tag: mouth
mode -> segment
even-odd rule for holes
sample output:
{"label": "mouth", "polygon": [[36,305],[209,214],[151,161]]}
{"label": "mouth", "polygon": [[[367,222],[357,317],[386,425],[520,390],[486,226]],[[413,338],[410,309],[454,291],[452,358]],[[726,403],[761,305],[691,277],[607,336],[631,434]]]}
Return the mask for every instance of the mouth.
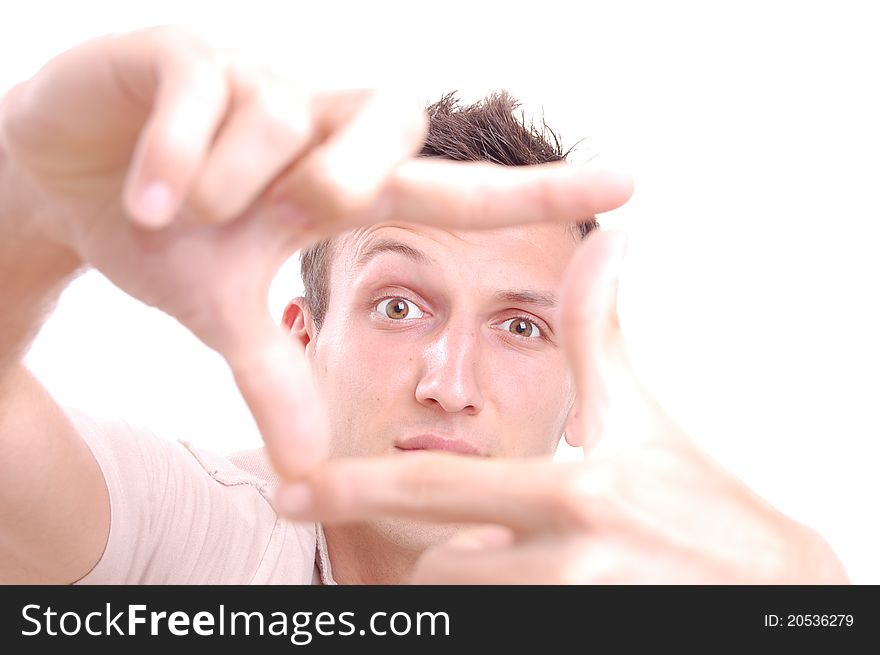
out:
{"label": "mouth", "polygon": [[487,457],[485,453],[471,443],[461,439],[441,437],[433,434],[423,434],[395,441],[395,452],[439,451],[457,454]]}

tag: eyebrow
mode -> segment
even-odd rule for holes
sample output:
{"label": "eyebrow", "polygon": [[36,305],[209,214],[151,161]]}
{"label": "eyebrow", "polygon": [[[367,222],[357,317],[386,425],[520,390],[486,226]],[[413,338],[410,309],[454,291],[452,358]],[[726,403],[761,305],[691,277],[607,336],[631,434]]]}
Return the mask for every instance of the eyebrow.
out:
{"label": "eyebrow", "polygon": [[[363,267],[371,260],[381,254],[390,252],[401,255],[418,264],[437,263],[423,252],[409,245],[393,239],[384,238],[375,240],[360,252],[355,261],[353,269],[357,270]],[[511,304],[522,304],[550,308],[554,308],[559,304],[555,293],[549,291],[529,290],[507,290],[495,292],[495,297],[498,301]]]}
{"label": "eyebrow", "polygon": [[507,290],[505,291],[500,291],[495,294],[496,299],[506,303],[515,304],[526,304],[550,308],[555,308],[558,303],[556,295],[552,292],[528,290]]}
{"label": "eyebrow", "polygon": [[367,264],[370,260],[383,253],[391,252],[401,255],[409,259],[418,264],[424,264],[433,263],[433,260],[420,250],[399,241],[388,239],[378,239],[370,244],[358,255],[353,268],[356,270],[361,268]]}

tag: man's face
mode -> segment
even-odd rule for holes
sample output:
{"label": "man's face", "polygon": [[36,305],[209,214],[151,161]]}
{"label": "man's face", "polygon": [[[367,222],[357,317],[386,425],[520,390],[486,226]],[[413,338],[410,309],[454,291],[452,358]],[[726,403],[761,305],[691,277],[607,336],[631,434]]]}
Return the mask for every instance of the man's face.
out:
{"label": "man's face", "polygon": [[[334,456],[406,455],[414,449],[437,449],[488,457],[550,455],[555,451],[573,401],[575,391],[560,344],[558,295],[565,268],[577,245],[566,225],[539,225],[483,231],[449,231],[408,224],[386,224],[354,231],[338,239],[331,269],[329,306],[318,337],[309,341],[308,352],[317,383],[328,403]],[[425,546],[448,534],[448,530],[428,528],[423,522],[385,521],[378,527],[401,544]]]}

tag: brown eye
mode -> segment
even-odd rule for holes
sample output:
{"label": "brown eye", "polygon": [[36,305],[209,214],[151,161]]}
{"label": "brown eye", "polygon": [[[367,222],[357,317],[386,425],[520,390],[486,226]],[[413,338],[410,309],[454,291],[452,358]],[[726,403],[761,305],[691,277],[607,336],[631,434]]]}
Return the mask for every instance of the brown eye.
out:
{"label": "brown eye", "polygon": [[386,316],[391,319],[398,320],[406,318],[419,318],[423,316],[422,312],[415,303],[402,298],[391,298],[380,301],[376,307],[376,311]]}
{"label": "brown eye", "polygon": [[521,318],[514,318],[506,321],[499,326],[511,333],[524,338],[535,338],[541,336],[541,332],[537,325],[531,321]]}
{"label": "brown eye", "polygon": [[403,301],[398,299],[391,302],[386,305],[386,314],[389,318],[398,319],[404,318],[408,315],[409,311],[407,304]]}
{"label": "brown eye", "polygon": [[532,323],[525,321],[521,320],[519,321],[513,321],[509,329],[512,332],[521,336],[529,337],[532,333]]}

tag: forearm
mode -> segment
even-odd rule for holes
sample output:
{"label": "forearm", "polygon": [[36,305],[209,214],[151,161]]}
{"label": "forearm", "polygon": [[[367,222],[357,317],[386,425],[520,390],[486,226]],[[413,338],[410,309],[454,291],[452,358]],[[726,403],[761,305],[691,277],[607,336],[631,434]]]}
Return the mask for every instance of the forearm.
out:
{"label": "forearm", "polygon": [[36,187],[16,165],[7,148],[2,129],[3,105],[0,101],[0,378],[21,359],[64,288],[75,275],[81,264],[73,252],[50,240],[43,229],[49,210],[49,204]]}
{"label": "forearm", "polygon": [[[58,404],[22,364],[22,358],[68,282],[81,267],[74,253],[49,237],[49,220],[53,207],[15,163],[0,129],[0,453],[0,583],[73,582],[93,567],[103,549],[109,527],[109,508],[106,488],[96,462]],[[0,128],[3,124],[3,105],[0,101]]]}

